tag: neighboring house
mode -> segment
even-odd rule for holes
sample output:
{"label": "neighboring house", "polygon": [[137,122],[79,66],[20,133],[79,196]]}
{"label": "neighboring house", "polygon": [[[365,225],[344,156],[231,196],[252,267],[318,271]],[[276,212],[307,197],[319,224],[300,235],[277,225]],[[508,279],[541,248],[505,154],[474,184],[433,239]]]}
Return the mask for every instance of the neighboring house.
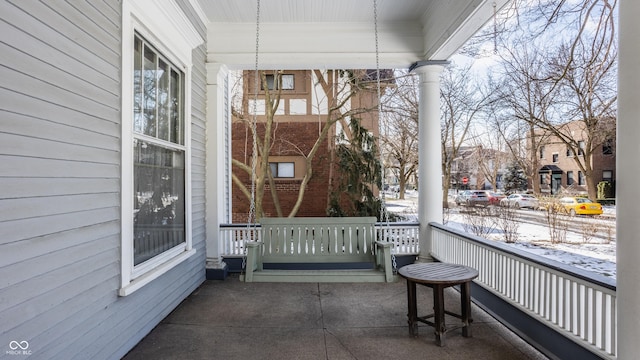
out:
{"label": "neighboring house", "polygon": [[[587,194],[587,181],[585,173],[576,162],[576,156],[582,157],[585,152],[588,142],[584,130],[584,121],[572,121],[562,126],[561,131],[571,136],[576,146],[568,144],[557,137],[539,130],[540,137],[544,139],[536,154],[539,166],[537,173],[539,177],[531,180],[539,183],[541,193],[553,195],[560,194]],[[590,163],[592,170],[592,179],[595,184],[604,181],[615,182],[616,164],[615,131],[607,131],[606,138],[595,140],[591,150],[592,157]]]}
{"label": "neighboring house", "polygon": [[458,155],[452,162],[451,179],[451,189],[489,189],[498,190],[503,188],[503,177],[507,170],[507,164],[508,154],[498,150],[484,148],[481,146],[463,146],[459,148]]}
{"label": "neighboring house", "polygon": [[[338,71],[314,70],[283,70],[281,74],[281,88],[279,105],[275,113],[272,135],[273,143],[269,157],[269,162],[274,179],[280,205],[284,216],[288,215],[298,198],[303,176],[306,171],[306,157],[318,138],[319,134],[329,115],[329,111],[349,90],[338,76]],[[313,175],[304,192],[304,205],[295,216],[326,216],[327,208],[333,180],[336,176],[336,169],[333,165],[336,136],[348,126],[348,119],[336,123],[331,129],[312,160]],[[254,71],[243,71],[243,81],[242,108],[234,111],[232,127],[232,158],[251,168],[252,137],[250,129],[255,106],[258,125],[265,122],[265,92],[261,89],[256,95],[255,86]],[[374,85],[369,90],[359,90],[340,111],[344,112],[361,108],[367,111],[355,116],[361,119],[361,125],[377,137],[379,133],[378,116],[376,111],[378,100]],[[232,194],[232,222],[247,222],[250,202],[234,183]],[[266,216],[277,216],[268,185],[266,186],[263,206]],[[268,71],[265,77],[272,99],[278,94],[273,80],[278,78],[273,71]],[[250,189],[250,174],[234,166],[233,173],[246,187]],[[375,82],[375,70],[354,70],[363,80]],[[381,70],[381,78],[388,79],[394,75],[388,70]],[[257,130],[262,138],[264,133],[259,125]],[[257,94],[257,104],[253,102]]]}

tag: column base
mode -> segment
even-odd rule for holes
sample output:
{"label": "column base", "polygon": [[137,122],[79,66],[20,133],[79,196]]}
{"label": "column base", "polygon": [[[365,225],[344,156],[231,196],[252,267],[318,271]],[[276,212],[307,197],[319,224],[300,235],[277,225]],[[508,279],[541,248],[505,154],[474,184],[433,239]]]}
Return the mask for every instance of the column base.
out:
{"label": "column base", "polygon": [[206,267],[206,280],[225,280],[229,273],[227,264],[223,261],[218,263],[216,262],[209,262],[208,260]]}

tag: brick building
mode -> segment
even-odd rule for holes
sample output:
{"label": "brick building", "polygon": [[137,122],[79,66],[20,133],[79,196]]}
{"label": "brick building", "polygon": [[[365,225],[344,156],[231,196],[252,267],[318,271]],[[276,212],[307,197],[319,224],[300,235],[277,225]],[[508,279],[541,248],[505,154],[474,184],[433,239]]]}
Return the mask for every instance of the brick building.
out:
{"label": "brick building", "polygon": [[[274,85],[278,78],[274,72],[266,72],[266,82],[272,98],[276,97],[277,87],[281,88],[279,105],[275,111],[273,127],[271,133],[273,140],[269,153],[269,165],[274,178],[275,191],[284,217],[288,216],[296,203],[307,169],[307,159],[329,116],[337,116],[331,110],[350,89],[336,71],[304,70],[281,71],[281,81]],[[333,149],[336,143],[336,134],[348,126],[348,120],[338,122],[331,127],[323,141],[319,143],[310,164],[314,173],[306,185],[302,205],[296,213],[297,217],[325,216],[336,170],[333,165]],[[250,130],[255,107],[258,136],[260,140],[265,137],[265,93],[262,89],[256,93],[254,71],[244,71],[241,108],[233,110],[232,137],[232,159],[251,168],[253,141]],[[373,80],[367,90],[360,90],[341,107],[341,113],[356,113],[363,127],[370,129],[374,136],[378,137],[377,94],[375,87],[375,78],[370,71],[362,70],[358,72],[361,81]],[[250,173],[235,164],[233,168],[234,183],[232,190],[232,222],[247,222],[250,202],[237,183],[242,183],[248,189],[252,188]],[[263,200],[264,216],[277,216],[270,185],[266,182]]]}
{"label": "brick building", "polygon": [[587,176],[577,163],[575,156],[581,156],[589,151],[591,155],[590,165],[592,170],[591,180],[597,185],[601,181],[615,182],[616,167],[615,146],[615,120],[601,122],[603,130],[598,132],[598,138],[593,139],[590,143],[585,131],[585,121],[572,121],[563,125],[560,131],[573,140],[568,143],[562,140],[558,136],[550,135],[542,131],[538,131],[541,141],[536,157],[538,161],[538,178],[529,180],[539,182],[541,193],[553,195],[560,194],[587,194]]}

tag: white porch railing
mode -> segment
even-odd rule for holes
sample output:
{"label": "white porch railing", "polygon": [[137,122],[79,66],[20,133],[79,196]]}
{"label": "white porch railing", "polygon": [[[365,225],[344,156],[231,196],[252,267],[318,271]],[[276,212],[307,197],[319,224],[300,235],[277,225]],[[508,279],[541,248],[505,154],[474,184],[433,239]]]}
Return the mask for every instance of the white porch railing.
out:
{"label": "white porch railing", "polygon": [[391,250],[393,255],[417,255],[419,252],[419,223],[415,222],[411,223],[393,222],[387,223],[376,223],[377,239],[381,241],[391,242],[393,245]]}
{"label": "white porch railing", "polygon": [[260,234],[260,225],[258,224],[254,226],[249,224],[222,224],[220,227],[220,240],[222,243],[222,256],[241,256],[245,255],[246,243],[250,241],[261,241]]}
{"label": "white porch railing", "polygon": [[[418,254],[419,250],[418,237],[419,239],[419,223],[376,223],[377,240],[393,242],[392,253],[396,255],[403,255]],[[252,226],[245,224],[224,224],[220,226],[220,238],[222,242],[222,256],[240,256],[244,255],[245,245],[247,241],[261,241],[260,236],[260,225]]]}
{"label": "white porch railing", "polygon": [[614,280],[591,274],[569,266],[492,241],[487,240],[437,224],[429,224],[433,235],[432,256],[441,261],[465,265],[478,269],[480,275],[475,282],[525,312],[577,343],[603,358],[615,359],[617,344],[616,319],[616,289]]}

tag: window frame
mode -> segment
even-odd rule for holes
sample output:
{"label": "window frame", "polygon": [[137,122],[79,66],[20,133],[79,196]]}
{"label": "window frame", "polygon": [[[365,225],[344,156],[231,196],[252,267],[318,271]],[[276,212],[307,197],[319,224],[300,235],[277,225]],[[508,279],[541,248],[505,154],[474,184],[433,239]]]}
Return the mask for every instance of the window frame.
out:
{"label": "window frame", "polygon": [[608,139],[604,141],[602,145],[602,154],[605,155],[613,155],[613,141],[610,139]]}
{"label": "window frame", "polygon": [[[274,179],[295,179],[296,175],[296,171],[295,162],[293,161],[271,161],[270,160],[269,165],[271,168],[272,175]],[[280,176],[280,165],[286,165],[284,164],[289,164],[293,167],[293,172],[291,176]],[[274,172],[274,167],[273,169],[274,164],[276,169],[275,174]]]}
{"label": "window frame", "polygon": [[567,146],[566,149],[566,157],[574,157],[573,150],[570,146]]}
{"label": "window frame", "polygon": [[[122,58],[121,77],[122,89],[121,182],[121,265],[119,296],[128,296],[194,255],[196,251],[192,245],[191,160],[191,94],[192,50],[205,42],[174,1],[158,2],[150,6],[143,0],[129,0],[122,3]],[[153,140],[154,144],[158,142],[171,149],[178,147],[184,149],[185,242],[134,266],[133,242],[134,184],[134,138],[150,138],[143,135],[134,135],[134,84],[134,41],[136,33],[150,43],[155,50],[182,72],[183,76],[183,143],[180,145],[158,139]]]}
{"label": "window frame", "polygon": [[574,178],[574,173],[571,169],[570,171],[567,171],[567,179],[566,183],[568,187],[569,186],[573,185],[575,181]]}
{"label": "window frame", "polygon": [[[266,74],[265,77],[266,83],[264,86],[270,90],[268,91],[280,90],[287,91],[291,91],[295,90],[295,74],[280,74],[280,80],[279,87],[275,87],[275,81],[278,75],[274,73],[275,74]],[[285,77],[291,77],[291,87],[284,88],[285,81]],[[264,91],[264,88],[261,90]],[[286,82],[289,83],[289,81]]]}
{"label": "window frame", "polygon": [[557,153],[553,153],[552,156],[552,163],[558,163],[559,161],[559,154]]}

